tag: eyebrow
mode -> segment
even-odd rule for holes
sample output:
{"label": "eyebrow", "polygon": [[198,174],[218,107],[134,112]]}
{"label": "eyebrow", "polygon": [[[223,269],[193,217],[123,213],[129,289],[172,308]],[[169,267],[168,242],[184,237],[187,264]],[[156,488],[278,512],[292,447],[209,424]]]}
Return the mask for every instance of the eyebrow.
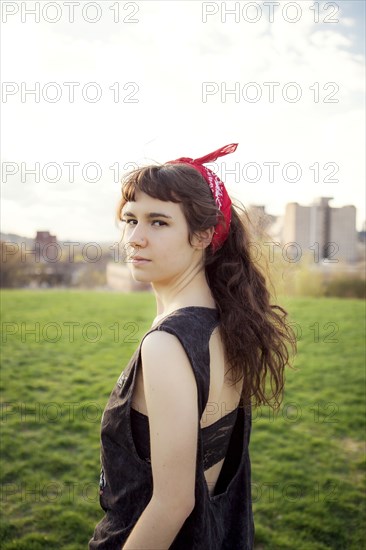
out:
{"label": "eyebrow", "polygon": [[[146,215],[146,218],[153,218],[160,217],[168,219],[172,219],[172,217],[162,213],[155,212],[151,212]],[[131,212],[127,212],[123,213],[124,216],[135,217],[137,217]]]}

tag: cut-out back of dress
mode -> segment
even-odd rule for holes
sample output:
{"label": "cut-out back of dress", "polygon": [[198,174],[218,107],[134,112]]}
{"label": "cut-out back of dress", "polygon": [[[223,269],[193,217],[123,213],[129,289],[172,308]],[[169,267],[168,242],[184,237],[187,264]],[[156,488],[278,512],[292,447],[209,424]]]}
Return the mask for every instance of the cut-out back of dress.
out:
{"label": "cut-out back of dress", "polygon": [[[201,429],[203,448],[203,462],[205,471],[225,458],[228,449],[233,428],[237,419],[238,407],[212,424]],[[131,428],[135,446],[139,456],[144,460],[151,462],[150,446],[149,423],[148,416],[141,413],[131,407]]]}

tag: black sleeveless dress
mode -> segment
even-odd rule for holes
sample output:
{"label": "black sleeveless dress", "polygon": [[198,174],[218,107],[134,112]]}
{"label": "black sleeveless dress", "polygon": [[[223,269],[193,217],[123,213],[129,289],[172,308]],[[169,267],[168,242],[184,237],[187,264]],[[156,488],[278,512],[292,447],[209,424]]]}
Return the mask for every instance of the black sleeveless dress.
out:
{"label": "black sleeveless dress", "polygon": [[[131,412],[131,403],[137,369],[139,365],[142,340],[140,344],[120,376],[104,410],[101,422],[101,449],[100,504],[106,514],[95,528],[93,536],[89,543],[89,550],[120,550],[151,498],[153,485],[151,463],[143,457],[136,447],[132,431]],[[254,528],[251,493],[251,470],[249,452],[251,425],[251,408],[240,403],[223,465],[212,496],[210,496],[204,473],[206,468],[202,431],[199,425],[196,467],[195,506],[171,545],[169,550],[252,550],[254,542]],[[213,330],[219,323],[219,315],[216,309],[196,306],[189,306],[177,310],[163,319],[160,323],[145,334],[158,330],[162,330],[174,335],[179,339],[189,359],[196,379],[198,394],[198,412],[200,421],[208,400],[210,375],[209,358],[209,341]]]}

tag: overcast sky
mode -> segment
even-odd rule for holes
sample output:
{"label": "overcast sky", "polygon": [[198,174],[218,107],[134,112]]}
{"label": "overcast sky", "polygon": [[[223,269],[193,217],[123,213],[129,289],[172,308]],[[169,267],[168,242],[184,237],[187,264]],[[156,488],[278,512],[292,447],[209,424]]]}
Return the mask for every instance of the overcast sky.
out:
{"label": "overcast sky", "polygon": [[360,231],[365,219],[364,46],[364,1],[310,2],[225,2],[209,2],[189,1],[83,2],[2,2],[2,114],[2,230],[34,238],[36,230],[48,230],[62,240],[117,241],[120,235],[114,221],[115,207],[120,195],[120,177],[134,163],[164,162],[181,156],[198,157],[232,142],[240,143],[237,151],[212,167],[222,176],[231,195],[247,207],[252,204],[265,205],[268,213],[281,216],[288,201],[308,205],[318,196],[334,197],[330,204],[336,207],[351,204],[357,207],[357,227]]}

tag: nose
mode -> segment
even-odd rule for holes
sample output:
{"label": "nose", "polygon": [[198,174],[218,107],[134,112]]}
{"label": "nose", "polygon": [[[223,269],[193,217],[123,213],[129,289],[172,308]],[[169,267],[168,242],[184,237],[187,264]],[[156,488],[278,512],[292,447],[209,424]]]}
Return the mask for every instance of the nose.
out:
{"label": "nose", "polygon": [[134,229],[132,233],[128,238],[128,244],[132,246],[133,247],[142,247],[146,246],[146,237],[143,231],[141,224],[137,224]]}

